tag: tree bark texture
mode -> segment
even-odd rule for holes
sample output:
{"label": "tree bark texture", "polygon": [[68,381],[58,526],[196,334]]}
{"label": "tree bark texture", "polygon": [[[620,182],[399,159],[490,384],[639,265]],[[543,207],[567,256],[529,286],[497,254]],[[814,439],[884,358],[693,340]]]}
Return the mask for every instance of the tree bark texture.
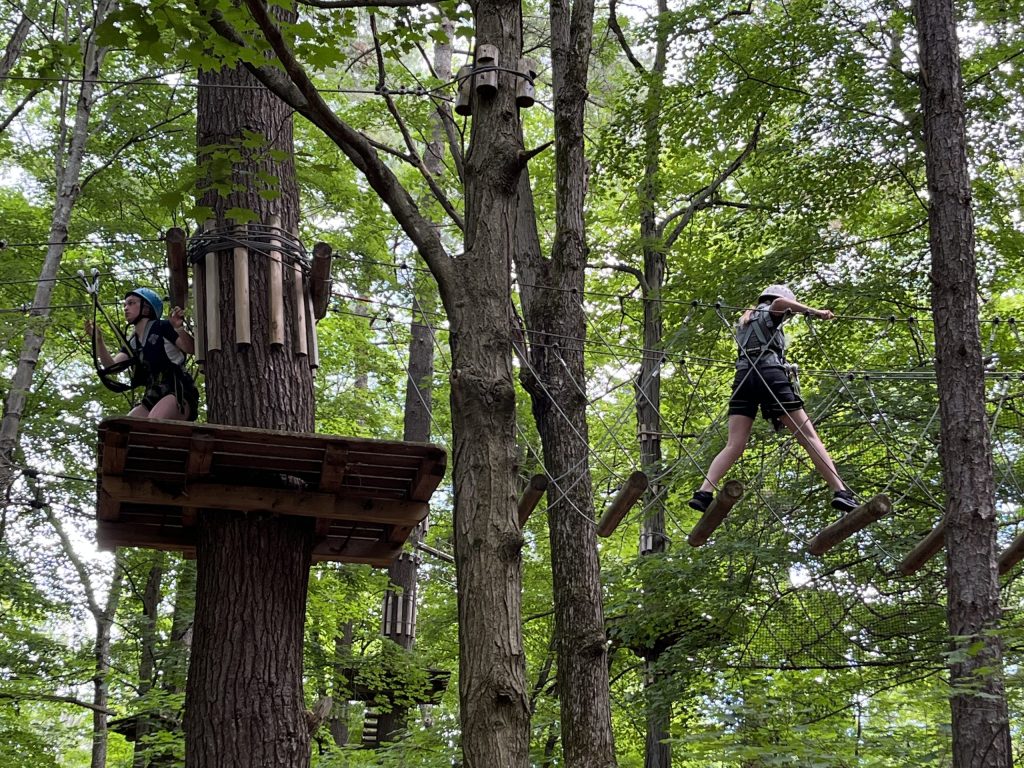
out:
{"label": "tree bark texture", "polygon": [[106,768],[109,737],[108,716],[105,711],[109,701],[109,679],[111,660],[111,631],[119,603],[122,590],[124,557],[123,550],[118,550],[115,556],[113,571],[105,605],[102,612],[94,616],[96,627],[96,640],[94,645],[95,673],[93,680],[93,704],[97,708],[93,710],[93,733],[90,768]]}
{"label": "tree bark texture", "polygon": [[[12,459],[34,374],[45,338],[46,322],[50,314],[50,304],[65,247],[72,211],[80,193],[79,182],[87,144],[90,119],[95,100],[94,91],[106,50],[95,45],[94,36],[90,33],[83,38],[83,79],[79,92],[70,140],[66,148],[60,146],[55,160],[57,192],[47,240],[47,250],[39,276],[17,366],[11,379],[0,427],[0,490],[9,487],[15,475]],[[101,0],[96,9],[96,26],[102,22],[115,4],[109,0]]]}
{"label": "tree bark texture", "polygon": [[[157,638],[156,627],[159,604],[162,598],[162,585],[166,555],[162,550],[150,552],[151,564],[142,596],[142,614],[138,633],[140,646],[140,655],[138,675],[138,695],[141,700],[152,690],[155,680],[157,649]],[[136,713],[136,738],[134,742],[133,761],[134,768],[145,768],[149,761],[148,746],[144,738],[155,729],[150,717],[150,713],[143,710]]]}
{"label": "tree bark texture", "polygon": [[[187,766],[218,768],[278,768],[309,765],[309,742],[302,695],[303,628],[313,531],[311,526],[285,526],[268,515],[253,513],[242,518],[242,526],[234,516],[209,514],[198,533],[197,550],[198,573],[195,628],[187,691],[185,719]],[[260,567],[245,567],[255,561]]]}
{"label": "tree bark texture", "polygon": [[[451,261],[454,279],[442,285],[442,297],[450,322],[455,547],[459,601],[460,668],[459,679],[464,768],[526,768],[529,757],[529,707],[521,626],[521,551],[523,540],[517,521],[515,402],[512,367],[511,265],[515,231],[517,187],[522,167],[522,132],[515,104],[515,78],[507,72],[498,72],[498,91],[491,97],[474,96],[471,142],[466,161],[466,226],[463,254]],[[482,0],[475,8],[477,43],[497,46],[502,66],[515,64],[522,52],[522,16],[518,0]]]}
{"label": "tree bark texture", "polygon": [[583,206],[586,192],[586,174],[583,126],[593,15],[593,3],[555,0],[551,3],[552,48],[555,113],[556,227],[551,260],[541,258],[529,180],[525,172],[520,180],[517,263],[522,285],[521,295],[528,335],[530,364],[524,378],[541,438],[547,473],[561,479],[548,490],[548,522],[551,548],[562,744],[565,765],[571,768],[603,768],[616,765],[611,727],[607,654],[589,462],[589,437],[586,419],[587,400],[583,344],[587,328],[582,301],[587,251]]}
{"label": "tree bark texture", "polygon": [[[306,767],[310,758],[302,685],[303,628],[313,536],[312,519],[203,510],[199,516],[196,608],[192,654],[186,693],[186,763],[192,768],[254,768],[260,766]],[[312,374],[307,357],[294,354],[292,328],[286,328],[284,347],[269,347],[267,287],[269,259],[257,253],[249,254],[251,345],[234,345],[232,252],[219,254],[224,350],[211,352],[206,359],[206,389],[209,422],[312,433],[314,425]],[[246,130],[264,135],[265,146],[242,151],[243,159],[231,168],[232,191],[223,196],[214,190],[203,191],[200,202],[214,210],[218,226],[225,226],[225,212],[233,206],[254,210],[263,224],[276,214],[288,232],[297,226],[298,195],[292,158],[292,111],[263,88],[242,68],[200,73],[197,134],[201,164],[212,146],[237,145]],[[275,177],[280,197],[271,201],[260,196],[259,172]],[[289,324],[296,315],[288,295],[285,314]],[[283,151],[287,158],[279,163],[271,155],[271,150]]]}
{"label": "tree bark texture", "polygon": [[[639,187],[640,226],[643,249],[643,282],[641,289],[644,300],[643,336],[644,350],[636,386],[637,417],[641,466],[651,480],[644,498],[645,515],[642,523],[639,551],[642,556],[655,555],[666,551],[665,514],[660,477],[662,465],[660,402],[660,375],[663,356],[663,328],[661,302],[666,260],[662,232],[657,220],[658,188],[662,143],[660,134],[667,53],[668,8],[666,0],[658,0],[655,56],[652,68],[648,75],[648,93],[644,107],[644,176]],[[645,702],[647,710],[644,768],[671,768],[671,749],[668,743],[671,709],[667,703],[655,700],[651,690],[657,683],[657,652],[645,658],[644,684],[647,691]],[[645,591],[657,588],[645,583]]]}
{"label": "tree bark texture", "polygon": [[[474,97],[470,151],[465,164],[466,225],[462,255],[450,257],[433,223],[423,216],[412,197],[366,138],[329,110],[258,0],[246,0],[246,5],[287,69],[286,83],[277,69],[250,64],[250,69],[281,98],[326,133],[367,180],[417,248],[437,280],[450,323],[455,544],[460,622],[460,711],[464,768],[495,766],[525,768],[529,755],[529,710],[520,619],[522,538],[517,519],[514,390],[512,380],[510,275],[518,178],[523,166],[521,129],[514,101],[515,77],[500,71],[497,94]],[[522,12],[517,0],[483,0],[474,7],[477,43],[496,45],[503,66],[517,62],[522,50]],[[210,24],[228,40],[241,38],[220,19],[210,16]]]}
{"label": "tree bark texture", "polygon": [[[984,378],[977,303],[977,285],[970,183],[966,152],[962,82],[953,0],[917,0],[917,16],[928,191],[937,377],[941,423],[941,454],[946,497],[947,611],[954,652],[951,663],[953,747],[955,768],[1010,768],[1012,757],[1002,666],[1002,643],[991,631],[998,628],[1000,616],[996,555],[993,467],[986,425]],[[967,648],[981,642],[982,650],[976,654]]]}

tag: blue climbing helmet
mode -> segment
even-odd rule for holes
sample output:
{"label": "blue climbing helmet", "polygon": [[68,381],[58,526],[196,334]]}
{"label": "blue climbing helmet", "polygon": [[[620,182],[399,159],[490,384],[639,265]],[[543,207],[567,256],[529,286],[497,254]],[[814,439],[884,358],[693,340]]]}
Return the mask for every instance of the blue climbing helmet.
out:
{"label": "blue climbing helmet", "polygon": [[161,299],[152,289],[145,287],[139,287],[126,293],[124,298],[135,295],[151,307],[153,314],[153,319],[158,319],[162,316],[163,302]]}

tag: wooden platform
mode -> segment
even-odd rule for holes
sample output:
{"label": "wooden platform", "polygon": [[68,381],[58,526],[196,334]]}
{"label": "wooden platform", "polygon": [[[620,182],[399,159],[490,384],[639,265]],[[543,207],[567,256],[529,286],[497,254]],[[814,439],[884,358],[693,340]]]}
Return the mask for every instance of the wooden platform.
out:
{"label": "wooden platform", "polygon": [[385,568],[400,552],[411,530],[427,515],[429,498],[443,477],[446,464],[445,451],[428,444],[373,440],[172,421],[118,417],[104,420],[99,426],[97,540],[102,547],[133,546],[195,553],[195,524],[200,510],[263,511],[316,518],[317,539],[312,559],[364,563]]}

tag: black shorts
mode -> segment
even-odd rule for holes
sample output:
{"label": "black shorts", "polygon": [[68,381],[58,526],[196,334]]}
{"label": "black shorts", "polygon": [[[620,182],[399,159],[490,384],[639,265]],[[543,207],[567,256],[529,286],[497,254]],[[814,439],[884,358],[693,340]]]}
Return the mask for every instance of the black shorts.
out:
{"label": "black shorts", "polygon": [[750,367],[736,371],[728,411],[729,415],[742,415],[754,419],[760,407],[764,419],[777,423],[781,414],[801,410],[804,406],[803,401],[796,393],[783,367],[773,366]]}
{"label": "black shorts", "polygon": [[168,395],[176,396],[179,411],[185,412],[187,406],[187,420],[196,421],[198,413],[199,391],[191,377],[168,376],[149,383],[144,393],[141,404],[149,410],[153,409],[158,402]]}

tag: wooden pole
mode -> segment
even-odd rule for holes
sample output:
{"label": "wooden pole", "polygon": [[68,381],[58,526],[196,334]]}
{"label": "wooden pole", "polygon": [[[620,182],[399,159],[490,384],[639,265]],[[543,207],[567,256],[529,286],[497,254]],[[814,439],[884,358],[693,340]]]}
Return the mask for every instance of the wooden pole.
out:
{"label": "wooden pole", "polygon": [[820,556],[850,536],[872,523],[880,519],[891,512],[891,500],[884,494],[878,494],[846,514],[839,520],[820,531],[811,541],[808,546],[808,550],[812,555]]}
{"label": "wooden pole", "polygon": [[[221,319],[220,310],[221,296],[218,257],[216,251],[206,252],[204,259],[205,265],[206,308],[205,315],[207,322],[207,353],[222,349]],[[215,222],[211,220],[207,220],[205,231],[209,232],[213,229]]]}
{"label": "wooden pole", "polygon": [[546,475],[542,474],[536,474],[531,478],[518,503],[518,517],[520,529],[524,526],[527,520],[548,487],[548,479]]}
{"label": "wooden pole", "polygon": [[197,364],[202,365],[206,358],[206,307],[205,302],[206,296],[204,274],[205,267],[197,263],[193,265],[193,277],[194,283],[192,291],[195,347],[195,356]]}
{"label": "wooden pole", "polygon": [[188,280],[186,250],[185,246],[186,242],[185,234],[182,229],[175,227],[168,230],[165,236],[166,249],[170,281],[170,290],[171,306],[185,308],[188,300]]}
{"label": "wooden pole", "polygon": [[319,355],[319,346],[318,342],[316,321],[314,319],[313,302],[311,296],[307,295],[306,298],[307,303],[306,312],[306,326],[307,336],[309,343],[309,365],[314,370],[320,366]]}
{"label": "wooden pole", "polygon": [[998,563],[998,571],[999,575],[1004,575],[1018,563],[1024,556],[1024,532],[1016,537],[1003,553],[999,556]]}
{"label": "wooden pole", "polygon": [[[296,261],[292,266],[294,303],[295,311],[295,354],[307,357],[309,350],[306,329],[307,302],[303,275],[300,264]],[[294,232],[296,239],[298,239],[298,233]]]}
{"label": "wooden pole", "polygon": [[604,537],[610,536],[624,517],[648,487],[649,481],[645,473],[635,470],[629,477],[600,519],[597,528],[598,535]]}
{"label": "wooden pole", "polygon": [[945,518],[901,561],[898,568],[902,575],[911,575],[917,571],[941,549],[944,545]]}
{"label": "wooden pole", "polygon": [[[248,249],[243,246],[236,246],[233,250],[233,276],[235,341],[237,345],[251,345],[251,323]],[[246,230],[244,225],[235,229],[240,238],[245,238]]]}
{"label": "wooden pole", "polygon": [[[285,316],[283,292],[283,258],[280,248],[281,243],[280,239],[272,234],[269,240],[270,249],[269,256],[270,260],[268,268],[269,314],[269,339],[271,347],[283,347],[285,342]],[[281,215],[273,214],[269,220],[269,225],[274,230],[281,230]]]}
{"label": "wooden pole", "polygon": [[687,540],[691,546],[698,547],[703,545],[724,520],[734,506],[743,496],[745,489],[743,484],[736,480],[729,480],[723,485],[690,533]]}
{"label": "wooden pole", "polygon": [[313,310],[313,316],[317,320],[321,319],[326,315],[329,305],[332,285],[331,276],[332,250],[330,245],[324,242],[317,242],[313,250],[313,262],[310,279],[310,292]]}

